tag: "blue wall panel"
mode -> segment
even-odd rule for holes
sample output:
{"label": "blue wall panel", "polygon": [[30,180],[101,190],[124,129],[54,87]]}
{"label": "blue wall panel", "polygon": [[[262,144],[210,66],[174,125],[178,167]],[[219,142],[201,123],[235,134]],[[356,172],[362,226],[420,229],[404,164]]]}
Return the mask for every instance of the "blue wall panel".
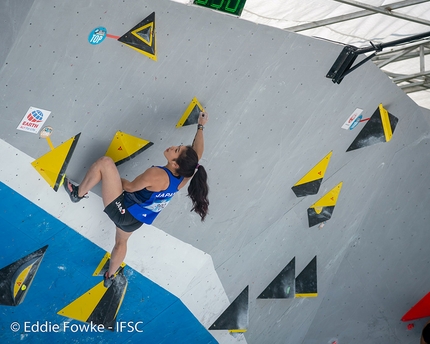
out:
{"label": "blue wall panel", "polygon": [[[96,331],[87,326],[88,331],[80,330],[77,326],[85,326],[85,323],[58,315],[57,312],[101,282],[101,277],[93,277],[92,274],[106,252],[5,185],[0,182],[0,228],[2,239],[0,258],[0,269],[39,249],[45,245],[49,245],[39,268],[23,302],[17,306],[0,306],[0,343],[28,342],[35,343],[59,342],[118,343],[217,343],[214,339],[178,298],[127,266],[123,272],[129,281],[126,294],[117,316],[117,331]],[[19,324],[19,329],[14,332],[10,327]],[[61,332],[54,332],[54,325],[58,325]]]}

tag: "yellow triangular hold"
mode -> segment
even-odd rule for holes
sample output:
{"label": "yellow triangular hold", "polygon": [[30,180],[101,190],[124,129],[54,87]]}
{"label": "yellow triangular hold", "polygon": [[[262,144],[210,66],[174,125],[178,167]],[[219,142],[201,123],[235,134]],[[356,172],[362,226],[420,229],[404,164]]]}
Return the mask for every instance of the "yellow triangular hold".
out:
{"label": "yellow triangular hold", "polygon": [[88,323],[92,323],[98,325],[103,325],[105,329],[114,331],[116,319],[116,317],[123,301],[127,288],[128,283],[126,278],[122,272],[121,268],[113,282],[108,288],[105,287],[103,280],[84,294],[62,309],[57,314],[80,321]]}
{"label": "yellow triangular hold", "polygon": [[307,183],[320,179],[322,179],[324,176],[329,163],[330,159],[332,155],[332,151],[331,151],[320,161],[304,176],[295,184],[293,185],[296,186],[301,185]]}
{"label": "yellow triangular hold", "polygon": [[128,160],[129,160],[153,145],[153,143],[149,141],[127,134],[120,131],[117,131],[105,155],[112,158],[116,165],[119,165]]}
{"label": "yellow triangular hold", "polygon": [[77,320],[84,322],[86,322],[108,289],[103,286],[103,280],[94,287],[74,301],[59,311],[57,314]]}
{"label": "yellow triangular hold", "polygon": [[62,144],[39,158],[35,160],[31,163],[32,165],[41,175],[56,192],[62,183],[64,179],[65,174],[67,167],[75,148],[80,136],[80,133]]}
{"label": "yellow triangular hold", "polygon": [[319,162],[303,177],[292,187],[292,191],[296,194],[297,197],[300,197],[317,194],[319,190],[321,184],[327,168],[333,151],[331,151]]}
{"label": "yellow triangular hold", "polygon": [[118,39],[121,42],[125,44],[131,48],[141,53],[155,61],[157,61],[156,50],[155,27],[155,11],[146,18]]}
{"label": "yellow triangular hold", "polygon": [[[93,274],[93,276],[99,276],[103,274],[102,271],[105,270],[106,272],[108,265],[108,263],[110,259],[111,255],[109,252],[106,252],[106,253],[102,259],[99,264],[96,268]],[[120,266],[120,268],[123,268],[127,265],[123,262]]]}
{"label": "yellow triangular hold", "polygon": [[379,107],[380,114],[382,122],[382,126],[383,128],[386,141],[387,142],[389,142],[391,139],[393,134],[389,117],[388,112],[383,106],[384,105],[380,104]]}
{"label": "yellow triangular hold", "polygon": [[200,112],[204,112],[204,108],[203,107],[197,99],[195,96],[176,125],[176,129],[177,128],[184,126],[198,123],[198,119],[199,115]]}
{"label": "yellow triangular hold", "polygon": [[337,185],[331,190],[316,202],[312,205],[311,204],[310,208],[314,208],[317,214],[321,212],[323,207],[326,207],[335,206],[336,203],[341,189],[342,187],[343,182],[341,182]]}

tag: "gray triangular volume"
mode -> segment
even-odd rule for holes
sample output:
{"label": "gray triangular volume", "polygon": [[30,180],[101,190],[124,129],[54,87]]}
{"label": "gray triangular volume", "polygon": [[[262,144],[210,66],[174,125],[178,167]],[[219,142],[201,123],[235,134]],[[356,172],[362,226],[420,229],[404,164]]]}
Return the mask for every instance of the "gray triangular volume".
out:
{"label": "gray triangular volume", "polygon": [[323,178],[319,179],[317,179],[317,180],[302,184],[293,186],[292,190],[295,194],[298,197],[302,197],[310,195],[314,195],[318,193],[320,186],[322,182]]}
{"label": "gray triangular volume", "polygon": [[0,305],[16,306],[22,303],[27,293],[36,274],[45,253],[49,245],[47,245],[5,267],[0,270]]}
{"label": "gray triangular volume", "polygon": [[152,32],[151,28],[147,28],[136,32],[136,34],[146,41],[148,41],[149,42],[151,38],[151,34]]}
{"label": "gray triangular volume", "polygon": [[[365,125],[355,139],[348,148],[347,152],[375,144],[377,143],[386,142],[382,121],[379,108],[375,110],[375,111],[368,122]],[[388,116],[390,123],[393,134],[398,122],[398,118],[388,112]]]}
{"label": "gray triangular volume", "polygon": [[317,257],[315,256],[311,261],[296,278],[295,289],[296,294],[317,294]]}
{"label": "gray triangular volume", "polygon": [[185,126],[195,124],[199,123],[198,122],[199,115],[200,113],[200,107],[199,109],[198,105],[195,105],[193,109],[190,114],[186,120],[183,125]]}
{"label": "gray triangular volume", "polygon": [[59,190],[58,189],[65,175],[68,164],[71,159],[72,156],[79,140],[81,133],[78,133],[73,139],[73,141],[65,158],[62,166],[59,173],[55,184],[53,188],[55,192]]}
{"label": "gray triangular volume", "polygon": [[275,299],[294,298],[295,294],[295,257],[289,263],[277,276],[268,286],[258,297],[258,299]]}
{"label": "gray triangular volume", "polygon": [[[155,55],[155,37],[154,30],[149,29],[149,32],[146,28],[139,31],[137,31],[137,35],[143,39],[139,39],[138,37],[134,36],[132,32],[139,29],[152,22],[155,29],[155,11],[148,16],[148,17],[143,20],[122,36],[118,38],[118,41],[129,45],[139,50],[141,50],[150,54]],[[152,44],[151,46],[146,43],[150,41],[150,36],[152,36]]]}
{"label": "gray triangular volume", "polygon": [[249,287],[247,286],[241,293],[230,305],[221,315],[211,326],[208,330],[240,330],[247,329],[249,320],[248,311],[248,301]]}
{"label": "gray triangular volume", "polygon": [[308,211],[308,218],[309,228],[323,222],[330,220],[333,214],[334,208],[336,207],[332,206],[327,206],[329,207],[323,207],[321,212],[317,214],[314,208],[308,208],[307,213]]}

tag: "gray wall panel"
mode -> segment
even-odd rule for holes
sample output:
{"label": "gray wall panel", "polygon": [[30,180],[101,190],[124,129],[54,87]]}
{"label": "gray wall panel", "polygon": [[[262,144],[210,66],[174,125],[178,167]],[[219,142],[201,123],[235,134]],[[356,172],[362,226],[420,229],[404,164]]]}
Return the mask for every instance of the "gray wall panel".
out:
{"label": "gray wall panel", "polygon": [[4,0],[0,2],[0,40],[1,44],[0,55],[0,66],[3,66],[6,60],[8,53],[15,43],[15,41],[19,38],[22,25],[25,25],[27,15],[33,4],[33,0],[20,1],[8,0]]}
{"label": "gray wall panel", "polygon": [[[35,135],[14,130],[30,105],[53,111],[46,124],[54,128],[52,139],[55,146],[82,131],[80,140],[68,169],[68,176],[80,181],[93,160],[105,152],[115,132],[119,130],[154,142],[154,146],[120,167],[122,175],[131,179],[151,165],[165,163],[162,153],[169,145],[192,142],[195,126],[175,129],[175,125],[194,95],[208,110],[211,118],[205,129],[206,150],[201,163],[209,170],[211,213],[203,225],[189,210],[191,205],[184,192],[180,193],[157,219],[156,226],[211,255],[220,278],[231,301],[249,284],[250,288],[250,324],[245,337],[249,343],[328,343],[330,338],[338,337],[341,343],[360,343],[380,340],[383,333],[390,333],[392,343],[403,343],[418,332],[407,332],[399,319],[426,290],[430,280],[425,274],[429,261],[421,257],[428,241],[428,219],[425,212],[429,203],[428,178],[425,172],[429,162],[427,139],[429,128],[428,116],[399,89],[374,65],[367,63],[346,77],[339,86],[324,78],[343,46],[252,23],[194,6],[186,6],[168,1],[73,1],[59,6],[54,0],[39,0],[31,9],[29,21],[12,47],[0,76],[1,138],[34,158],[48,152],[49,146]],[[310,299],[260,300],[255,299],[292,258],[296,256],[296,275],[304,268],[316,254],[318,258],[318,297]],[[392,141],[346,153],[348,147],[365,124],[349,132],[339,128],[357,107],[364,109],[363,116],[370,117],[380,102],[399,119]],[[95,47],[88,44],[87,35],[97,26],[105,26],[110,34],[121,35],[155,10],[158,57],[157,63],[110,38]],[[321,229],[308,227],[306,209],[342,180],[343,186],[332,219]],[[295,183],[332,149],[333,153],[319,194],[298,199],[290,189]]]}

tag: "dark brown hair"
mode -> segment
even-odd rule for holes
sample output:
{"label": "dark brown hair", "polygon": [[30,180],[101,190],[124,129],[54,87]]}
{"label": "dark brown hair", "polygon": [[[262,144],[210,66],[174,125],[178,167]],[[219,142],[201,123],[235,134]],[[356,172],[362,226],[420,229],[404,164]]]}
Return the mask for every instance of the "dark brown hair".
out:
{"label": "dark brown hair", "polygon": [[198,156],[194,149],[190,146],[186,146],[187,149],[175,160],[179,167],[176,172],[181,176],[188,178],[192,177],[188,189],[188,195],[192,201],[193,205],[191,211],[195,211],[201,218],[203,222],[208,212],[209,201],[207,197],[208,196],[209,188],[207,182],[207,174],[205,169],[202,165],[198,165]]}

